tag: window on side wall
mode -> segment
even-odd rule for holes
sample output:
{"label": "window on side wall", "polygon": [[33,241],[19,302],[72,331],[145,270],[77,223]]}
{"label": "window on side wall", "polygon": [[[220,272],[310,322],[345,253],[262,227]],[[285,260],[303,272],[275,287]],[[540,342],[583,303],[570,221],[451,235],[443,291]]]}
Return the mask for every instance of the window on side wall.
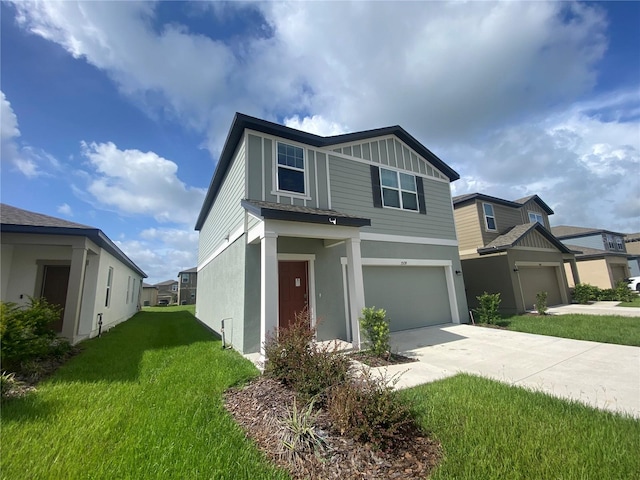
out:
{"label": "window on side wall", "polygon": [[493,206],[487,203],[483,203],[483,208],[485,220],[485,225],[487,230],[492,231],[497,231],[496,223]]}
{"label": "window on side wall", "polygon": [[176,292],[178,289],[178,285],[179,284],[175,283],[173,284],[172,285],[171,291]]}
{"label": "window on side wall", "polygon": [[305,167],[304,150],[299,147],[278,142],[277,145],[277,190],[284,191],[305,195]]}
{"label": "window on side wall", "polygon": [[182,273],[182,283],[188,283],[189,279],[189,275],[188,273],[184,273],[183,275]]}
{"label": "window on side wall", "polygon": [[406,210],[418,211],[418,198],[416,184],[416,177],[412,175],[383,168],[380,168],[380,177],[383,205],[386,207],[398,208]]}
{"label": "window on side wall", "polygon": [[544,226],[544,220],[542,215],[536,212],[530,212],[528,213],[529,217],[529,222],[533,223],[537,222]]}
{"label": "window on side wall", "polygon": [[624,247],[623,242],[621,237],[616,237],[616,241],[617,249],[620,251],[624,251]]}
{"label": "window on side wall", "polygon": [[609,250],[614,250],[615,248],[614,240],[612,235],[608,234],[607,235],[607,241]]}
{"label": "window on side wall", "polygon": [[105,307],[109,307],[110,305],[111,294],[111,290],[113,278],[113,268],[109,266],[108,273],[106,290]]}

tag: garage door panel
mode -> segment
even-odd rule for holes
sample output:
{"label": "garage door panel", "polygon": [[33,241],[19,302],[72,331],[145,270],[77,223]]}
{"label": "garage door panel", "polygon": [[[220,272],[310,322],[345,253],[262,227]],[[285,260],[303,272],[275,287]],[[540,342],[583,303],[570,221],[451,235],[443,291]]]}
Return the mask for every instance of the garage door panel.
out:
{"label": "garage door panel", "polygon": [[534,308],[536,301],[536,293],[543,291],[547,291],[547,306],[562,304],[562,298],[555,267],[519,267],[520,280],[525,303],[525,308],[530,309]]}
{"label": "garage door panel", "polygon": [[451,322],[451,314],[444,268],[440,267],[416,267],[364,266],[363,270],[365,297],[366,305],[385,309],[390,320],[390,328],[392,332]]}

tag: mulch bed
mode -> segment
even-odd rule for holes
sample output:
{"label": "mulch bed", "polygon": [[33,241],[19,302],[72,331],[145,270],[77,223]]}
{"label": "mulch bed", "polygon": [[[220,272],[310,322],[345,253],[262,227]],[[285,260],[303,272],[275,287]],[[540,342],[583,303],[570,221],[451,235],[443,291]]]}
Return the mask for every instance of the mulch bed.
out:
{"label": "mulch bed", "polygon": [[352,353],[349,356],[353,359],[372,367],[378,367],[409,363],[418,361],[418,359],[404,356],[399,354],[393,353],[387,358],[380,357],[368,351],[365,350]]}
{"label": "mulch bed", "polygon": [[326,412],[320,410],[315,423],[316,434],[323,439],[324,447],[320,452],[303,452],[293,461],[287,456],[281,440],[286,427],[282,422],[294,401],[294,393],[275,380],[264,377],[260,377],[244,387],[231,389],[225,393],[225,406],[246,433],[275,464],[287,470],[294,479],[347,479],[399,479],[410,480],[426,478],[441,459],[441,446],[418,430],[395,442],[390,450],[382,451],[335,432]]}

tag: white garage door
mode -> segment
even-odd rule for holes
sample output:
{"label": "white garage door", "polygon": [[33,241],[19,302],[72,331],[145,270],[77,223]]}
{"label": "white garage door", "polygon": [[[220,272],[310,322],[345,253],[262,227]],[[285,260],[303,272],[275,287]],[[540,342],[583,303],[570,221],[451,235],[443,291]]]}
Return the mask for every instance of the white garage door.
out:
{"label": "white garage door", "polygon": [[527,310],[535,308],[536,298],[537,293],[543,291],[547,291],[547,306],[562,304],[562,299],[555,267],[542,266],[544,267],[519,267],[519,275],[526,308]]}
{"label": "white garage door", "polygon": [[452,322],[452,320],[444,267],[433,267],[411,266],[402,267],[394,266],[363,266],[365,301],[367,308],[372,306],[385,309],[390,320],[390,327],[392,332]]}

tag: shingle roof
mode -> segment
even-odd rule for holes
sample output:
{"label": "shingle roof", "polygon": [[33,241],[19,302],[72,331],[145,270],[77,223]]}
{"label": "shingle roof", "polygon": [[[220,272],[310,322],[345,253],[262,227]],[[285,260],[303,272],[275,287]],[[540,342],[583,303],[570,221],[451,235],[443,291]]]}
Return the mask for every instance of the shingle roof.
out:
{"label": "shingle roof", "polygon": [[156,285],[153,285],[158,287],[161,286],[166,286],[179,282],[176,280],[167,280],[165,281],[154,284]]}
{"label": "shingle roof", "polygon": [[576,259],[581,259],[587,257],[597,257],[612,256],[629,257],[630,255],[626,253],[622,252],[610,251],[602,249],[596,249],[582,246],[566,244],[565,245],[573,250],[581,252],[582,253],[576,253]]}
{"label": "shingle roof", "polygon": [[624,236],[624,234],[619,232],[603,229],[562,225],[558,226],[551,227],[552,233],[557,237],[562,239],[566,238],[579,237],[604,233],[616,235],[620,236]]}
{"label": "shingle roof", "polygon": [[512,201],[476,192],[477,193],[472,193],[455,196],[452,199],[454,207],[459,206],[471,201],[482,200],[515,208],[519,208],[529,201],[533,200],[540,205],[540,206],[548,215],[552,215],[555,212],[537,195],[533,195]]}
{"label": "shingle roof", "polygon": [[201,229],[212,205],[224,180],[237,146],[245,130],[250,129],[319,148],[388,135],[394,135],[401,140],[427,160],[452,181],[459,179],[459,174],[429,150],[399,125],[334,136],[325,137],[305,132],[240,113],[236,113],[227,137],[225,143],[195,226],[196,231]]}
{"label": "shingle roof", "polygon": [[570,249],[551,234],[544,226],[537,222],[532,223],[517,225],[504,234],[498,237],[484,247],[478,249],[478,253],[485,254],[505,250],[513,247],[532,230],[536,230],[540,233],[562,253],[572,253]]}
{"label": "shingle roof", "polygon": [[183,273],[197,273],[197,267],[192,267],[192,268],[180,271],[178,275],[182,274]]}
{"label": "shingle roof", "polygon": [[262,201],[250,200],[242,200],[241,203],[246,210],[262,218],[296,221],[312,223],[341,225],[358,227],[363,226],[369,226],[371,223],[370,219],[360,217],[332,210],[320,209],[302,206],[282,204]]}
{"label": "shingle roof", "polygon": [[74,228],[87,229],[96,229],[93,227],[38,213],[25,210],[9,205],[2,203],[0,206],[0,222],[4,225],[18,225],[44,227]]}
{"label": "shingle roof", "polygon": [[98,228],[72,222],[62,219],[22,209],[6,204],[0,204],[0,231],[7,233],[18,233],[44,235],[54,235],[83,236],[88,238],[140,274],[144,278],[148,277],[145,273],[130,259]]}

